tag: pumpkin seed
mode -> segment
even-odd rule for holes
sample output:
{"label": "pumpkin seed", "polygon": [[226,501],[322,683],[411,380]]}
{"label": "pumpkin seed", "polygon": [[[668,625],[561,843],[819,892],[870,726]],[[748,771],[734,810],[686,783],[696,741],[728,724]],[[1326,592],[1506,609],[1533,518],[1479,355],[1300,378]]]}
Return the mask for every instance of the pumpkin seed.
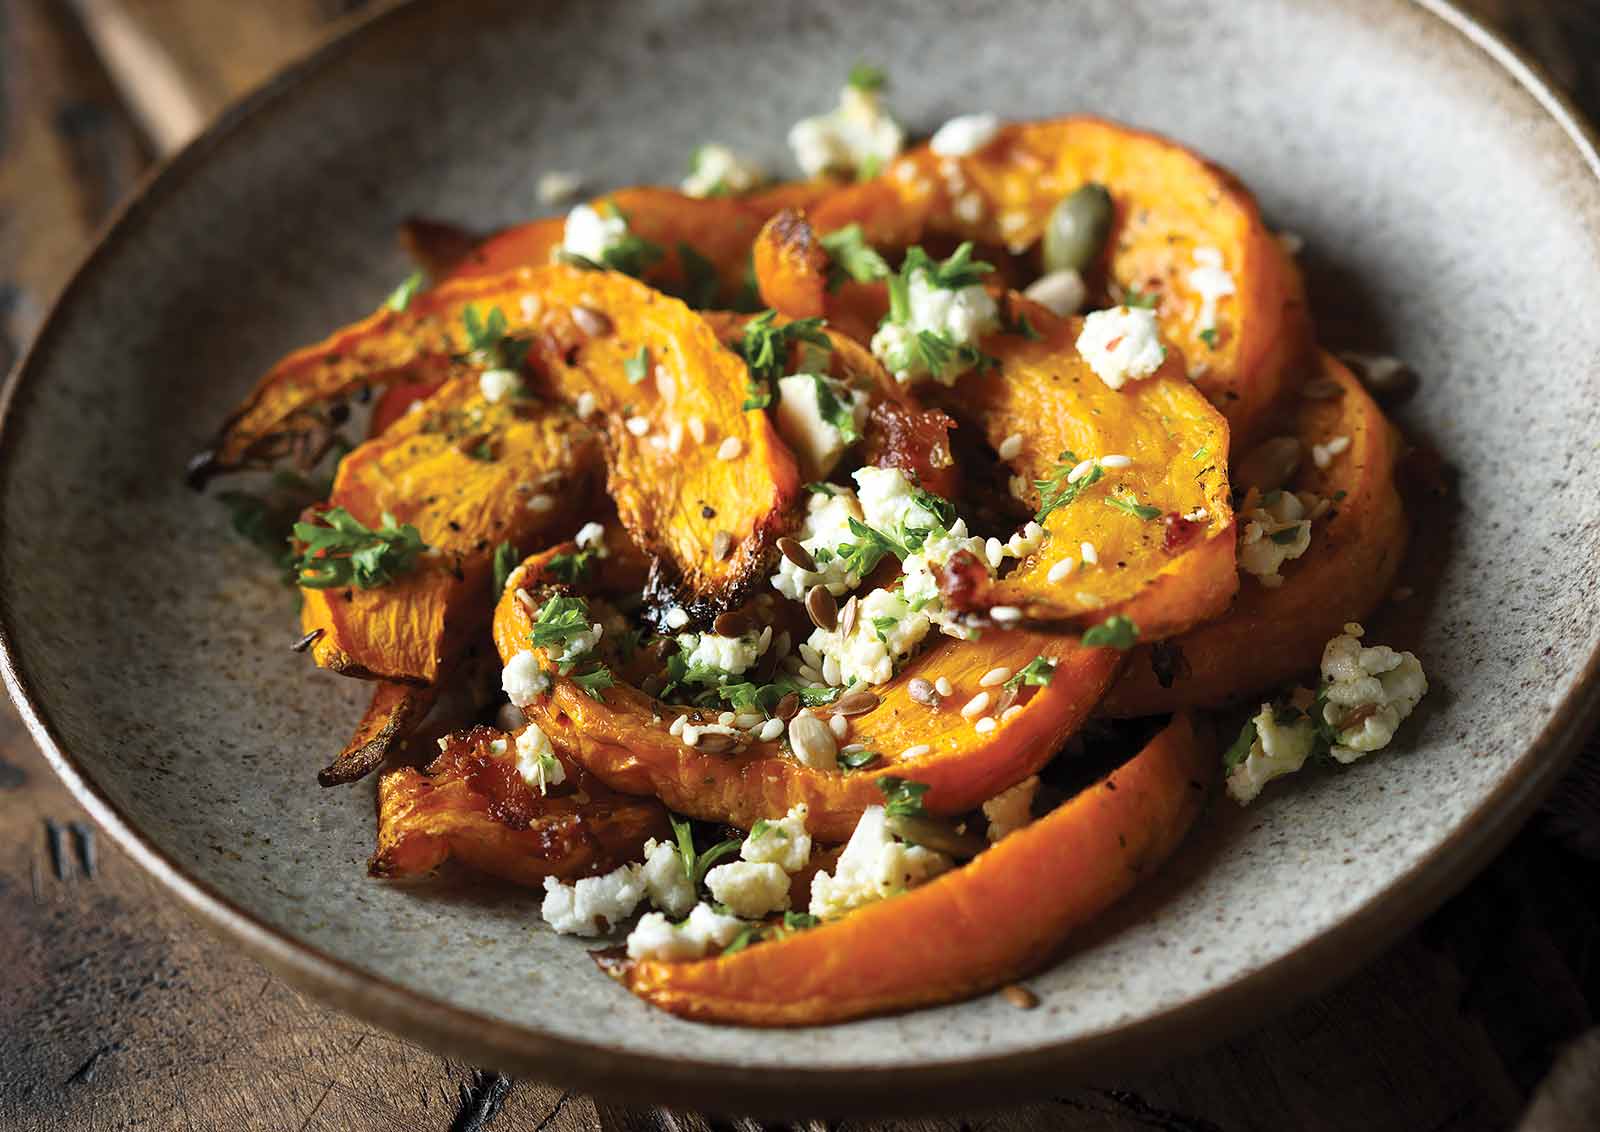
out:
{"label": "pumpkin seed", "polygon": [[841,610],[838,622],[838,632],[841,638],[849,636],[856,624],[860,603],[856,596],[852,596]]}
{"label": "pumpkin seed", "polygon": [[1036,1008],[1040,1003],[1038,996],[1030,990],[1019,985],[1012,984],[1003,988],[1001,993],[1010,1004],[1019,1009],[1030,1010]]}
{"label": "pumpkin seed", "polygon": [[886,822],[888,829],[901,839],[922,847],[965,859],[975,857],[989,846],[986,838],[970,833],[959,832],[952,823],[935,818],[890,814]]}
{"label": "pumpkin seed", "polygon": [[711,754],[726,754],[732,752],[738,745],[736,739],[732,736],[718,732],[701,733],[696,745],[697,749],[703,752]]}
{"label": "pumpkin seed", "polygon": [[838,605],[830,591],[823,585],[817,585],[812,587],[806,596],[805,607],[813,623],[825,632],[832,632],[838,623]]}
{"label": "pumpkin seed", "polygon": [[780,552],[783,556],[799,569],[809,572],[816,572],[817,564],[812,556],[799,541],[791,537],[786,536],[779,539],[777,545]]}
{"label": "pumpkin seed", "polygon": [[733,638],[741,637],[754,629],[754,620],[749,611],[739,610],[721,613],[713,623],[713,630],[717,635]]}
{"label": "pumpkin seed", "polygon": [[874,692],[861,690],[842,695],[833,705],[835,715],[850,716],[871,712],[879,706],[880,699]]}
{"label": "pumpkin seed", "polygon": [[575,325],[584,333],[592,338],[602,337],[610,333],[613,328],[612,320],[604,313],[585,306],[574,306],[571,311],[571,316]]}
{"label": "pumpkin seed", "polygon": [[778,719],[787,722],[794,718],[800,707],[800,699],[797,693],[791,692],[781,697],[775,707],[775,714]]}
{"label": "pumpkin seed", "polygon": [[1053,210],[1045,227],[1042,245],[1042,265],[1046,273],[1071,270],[1082,272],[1093,264],[1100,254],[1109,234],[1114,213],[1112,198],[1104,186],[1091,182],[1083,185],[1062,199]]}

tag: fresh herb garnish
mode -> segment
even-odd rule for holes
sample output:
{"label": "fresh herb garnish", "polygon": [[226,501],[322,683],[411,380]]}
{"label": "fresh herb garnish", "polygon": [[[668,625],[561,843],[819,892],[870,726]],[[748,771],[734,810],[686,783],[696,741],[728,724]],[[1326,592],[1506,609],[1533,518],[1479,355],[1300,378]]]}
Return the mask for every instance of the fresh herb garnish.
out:
{"label": "fresh herb garnish", "polygon": [[1080,462],[1072,450],[1065,450],[1058,454],[1058,462],[1046,478],[1034,481],[1041,494],[1041,504],[1034,520],[1042,524],[1050,513],[1074,502],[1082,492],[1099,481],[1103,476],[1103,467],[1096,461],[1089,470],[1075,481],[1069,483],[1069,475]]}
{"label": "fresh herb garnish", "polygon": [[385,511],[380,526],[375,530],[366,526],[343,508],[335,507],[320,515],[324,524],[300,522],[293,525],[293,538],[305,546],[294,563],[297,583],[304,588],[323,589],[352,585],[364,589],[382,586],[413,567],[417,556],[427,549],[417,529],[409,524],[397,524],[393,516]]}
{"label": "fresh herb garnish", "polygon": [[885,810],[888,815],[910,817],[921,816],[925,813],[922,798],[929,788],[927,784],[913,781],[892,775],[886,775],[879,778],[876,784],[885,797]]}
{"label": "fresh herb garnish", "polygon": [[564,649],[579,636],[590,632],[590,616],[587,602],[582,598],[558,595],[548,599],[541,608],[529,631],[529,640],[534,646],[553,651],[558,647]]}
{"label": "fresh herb garnish", "polygon": [[509,542],[502,542],[496,547],[493,557],[493,592],[497,599],[503,593],[509,576],[519,563],[521,556],[516,546]]}
{"label": "fresh herb garnish", "polygon": [[[661,259],[665,253],[660,246],[637,235],[630,227],[623,237],[606,248],[601,259],[601,266],[632,276],[638,277],[650,266]],[[628,223],[629,217],[613,202],[607,201],[598,206],[610,216]]]}
{"label": "fresh herb garnish", "polygon": [[889,277],[890,269],[883,256],[866,242],[861,225],[854,223],[821,237],[819,242],[832,258],[833,264],[828,284],[829,290],[834,290],[847,278],[860,283],[871,283]]}
{"label": "fresh herb garnish", "polygon": [[1054,664],[1046,657],[1039,655],[1005,681],[1003,686],[1009,690],[1017,690],[1024,684],[1035,686],[1048,686],[1054,678]]}
{"label": "fresh herb garnish", "polygon": [[628,381],[632,384],[639,384],[648,376],[650,369],[650,354],[647,346],[641,346],[637,353],[624,361],[624,373]]}
{"label": "fresh herb garnish", "polygon": [[849,770],[860,770],[873,764],[881,759],[881,755],[875,751],[862,749],[840,753],[838,757],[839,765]]}
{"label": "fresh herb garnish", "polygon": [[849,86],[865,93],[879,93],[887,86],[887,75],[883,69],[875,65],[858,62],[849,71],[847,81]]}
{"label": "fresh herb garnish", "polygon": [[1154,309],[1157,305],[1159,296],[1155,291],[1143,292],[1133,287],[1126,287],[1124,291],[1123,305],[1130,308]]}
{"label": "fresh herb garnish", "polygon": [[843,561],[848,572],[861,578],[869,574],[887,554],[902,560],[919,550],[929,531],[922,528],[902,528],[902,538],[896,539],[851,517],[848,521],[849,529],[858,541],[836,547],[836,552]]}
{"label": "fresh herb garnish", "polygon": [[1024,311],[1018,311],[1014,320],[1009,322],[1002,322],[1002,332],[1017,335],[1027,340],[1034,341],[1042,340],[1043,334],[1032,325]]}
{"label": "fresh herb garnish", "polygon": [[616,682],[609,668],[605,664],[600,664],[590,672],[572,676],[571,680],[583,690],[590,697],[602,703],[606,702],[602,693],[604,689],[614,686]]}
{"label": "fresh herb garnish", "polygon": [[808,913],[796,912],[792,910],[785,910],[783,917],[783,928],[790,932],[808,930],[819,925],[821,920],[817,917]]}
{"label": "fresh herb garnish", "polygon": [[1129,618],[1123,615],[1115,614],[1082,633],[1081,642],[1086,647],[1107,647],[1126,652],[1137,643],[1139,633],[1137,625]]}
{"label": "fresh herb garnish", "polygon": [[415,297],[422,289],[425,282],[425,275],[420,269],[410,275],[387,296],[384,306],[389,310],[397,313],[406,311]]}
{"label": "fresh herb garnish", "polygon": [[575,584],[584,578],[598,552],[590,547],[573,552],[560,554],[551,558],[544,567],[544,572],[556,579],[567,584]]}
{"label": "fresh herb garnish", "polygon": [[1158,518],[1162,513],[1158,507],[1138,503],[1134,498],[1117,494],[1113,494],[1105,497],[1104,502],[1108,505],[1140,519],[1148,521]]}
{"label": "fresh herb garnish", "polygon": [[832,497],[838,495],[838,489],[833,485],[821,482],[811,482],[803,485],[804,490],[812,494],[817,494]]}
{"label": "fresh herb garnish", "polygon": [[787,367],[789,346],[796,342],[805,342],[823,349],[831,349],[831,343],[822,329],[825,320],[817,318],[795,320],[780,326],[775,324],[777,312],[769,308],[746,323],[741,341],[734,351],[745,361],[749,374],[748,396],[742,408],[746,410],[767,408],[773,397],[773,383],[784,374]]}
{"label": "fresh herb garnish", "polygon": [[982,283],[984,277],[996,270],[992,264],[972,259],[974,244],[967,240],[943,261],[934,261],[921,246],[913,246],[907,252],[898,274],[888,278],[888,290],[890,301],[890,320],[904,324],[910,320],[909,288],[913,276],[919,272],[925,274],[929,286],[940,289],[957,290]]}
{"label": "fresh herb garnish", "polygon": [[829,379],[813,373],[813,379],[819,414],[824,421],[831,425],[839,432],[841,442],[849,446],[860,438],[860,431],[856,424],[852,400],[842,400],[835,393]]}
{"label": "fresh herb garnish", "polygon": [[1243,763],[1247,758],[1258,736],[1255,722],[1252,718],[1246,722],[1235,740],[1223,754],[1223,764],[1226,770],[1231,771]]}
{"label": "fresh herb garnish", "polygon": [[462,319],[469,347],[474,359],[488,369],[521,370],[531,343],[509,335],[507,318],[498,306],[491,308],[487,316],[481,316],[476,305],[469,304],[462,310]]}
{"label": "fresh herb garnish", "polygon": [[741,839],[735,838],[722,841],[703,852],[697,852],[694,841],[693,828],[690,821],[669,814],[686,877],[697,890],[703,882],[705,874],[719,860],[738,851],[742,843]]}
{"label": "fresh herb garnish", "polygon": [[1218,343],[1218,330],[1214,327],[1210,327],[1200,331],[1198,337],[1212,350],[1217,349]]}

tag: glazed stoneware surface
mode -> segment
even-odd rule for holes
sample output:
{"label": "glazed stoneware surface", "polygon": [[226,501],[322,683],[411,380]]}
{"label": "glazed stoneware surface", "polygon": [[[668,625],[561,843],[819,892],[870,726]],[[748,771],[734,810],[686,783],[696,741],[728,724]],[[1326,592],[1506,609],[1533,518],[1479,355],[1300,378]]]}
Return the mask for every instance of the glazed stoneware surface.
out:
{"label": "glazed stoneware surface", "polygon": [[[1580,693],[1600,629],[1600,197],[1592,155],[1506,64],[1428,9],[1378,0],[1089,0],[1061,3],[737,3],[727,0],[531,4],[488,1],[403,8],[338,46],[188,151],[126,215],[53,316],[12,394],[0,471],[0,594],[14,673],[36,731],[103,820],[185,898],[300,982],[411,1035],[570,1083],[713,1104],[920,1106],[947,1089],[1025,1078],[1045,1062],[1083,1068],[1205,1040],[1349,967],[1465,878],[1554,774],[1588,697]],[[546,931],[528,894],[383,884],[364,875],[373,835],[373,783],[324,791],[314,777],[356,719],[364,688],[319,672],[286,648],[297,632],[289,595],[228,531],[223,507],[184,488],[182,465],[260,372],[282,353],[370,310],[407,271],[393,236],[402,217],[429,212],[486,227],[528,214],[541,171],[579,169],[593,188],[677,178],[695,144],[718,139],[784,170],[786,125],[831,103],[844,72],[860,57],[888,67],[895,110],[917,131],[978,108],[1016,117],[1093,111],[1172,134],[1239,172],[1277,225],[1298,232],[1329,333],[1409,358],[1425,382],[1401,419],[1461,473],[1447,513],[1425,522],[1403,579],[1418,595],[1378,620],[1378,639],[1408,644],[1422,655],[1434,689],[1394,750],[1348,770],[1277,784],[1248,812],[1218,804],[1172,868],[1032,983],[1044,1005],[1022,1013],[998,997],[836,1028],[760,1033],[688,1024],[648,1009],[595,971],[582,944]]]}

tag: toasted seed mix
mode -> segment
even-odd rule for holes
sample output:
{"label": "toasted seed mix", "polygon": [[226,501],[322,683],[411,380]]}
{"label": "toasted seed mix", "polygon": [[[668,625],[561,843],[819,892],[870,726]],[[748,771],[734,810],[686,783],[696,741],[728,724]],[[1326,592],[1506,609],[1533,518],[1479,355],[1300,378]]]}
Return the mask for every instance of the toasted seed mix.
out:
{"label": "toasted seed mix", "polygon": [[817,564],[808,550],[797,540],[791,537],[786,536],[779,539],[777,545],[781,554],[799,569],[809,572],[816,572]]}
{"label": "toasted seed mix", "polygon": [[788,730],[790,743],[800,761],[809,766],[830,766],[837,760],[837,743],[832,732],[818,717],[808,714],[797,714],[789,721]]}
{"label": "toasted seed mix", "polygon": [[838,716],[852,716],[871,712],[879,706],[881,700],[875,693],[865,690],[859,690],[840,697],[833,705],[834,713]]}
{"label": "toasted seed mix", "polygon": [[813,623],[822,630],[830,632],[837,626],[839,610],[836,600],[826,586],[818,584],[809,590],[805,599],[805,607]]}
{"label": "toasted seed mix", "polygon": [[787,723],[795,717],[800,707],[800,699],[797,693],[791,692],[783,696],[776,705],[775,714],[778,719]]}

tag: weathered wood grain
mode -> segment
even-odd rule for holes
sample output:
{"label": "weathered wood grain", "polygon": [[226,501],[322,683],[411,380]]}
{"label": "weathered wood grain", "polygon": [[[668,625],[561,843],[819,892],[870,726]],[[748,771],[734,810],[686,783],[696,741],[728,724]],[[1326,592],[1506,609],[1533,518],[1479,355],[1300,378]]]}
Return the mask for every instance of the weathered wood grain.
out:
{"label": "weathered wood grain", "polygon": [[[139,1128],[381,1130],[685,1132],[957,1132],[1010,1132],[1070,1128],[1108,1132],[1362,1129],[1464,1131],[1510,1127],[1562,1049],[1595,1024],[1600,995],[1600,869],[1592,799],[1600,796],[1600,751],[1593,750],[1549,810],[1479,880],[1368,970],[1257,1031],[1151,1074],[1061,1092],[1049,1105],[921,1120],[777,1124],[615,1105],[453,1062],[312,1003],[199,927],[119,852],[97,837],[8,711],[0,708],[0,1130]],[[151,155],[348,18],[355,0],[0,0],[0,363],[9,364],[106,211],[131,185]],[[1472,0],[1466,6],[1507,28],[1592,110],[1600,110],[1600,6],[1589,0]],[[1538,1105],[1527,1126],[1543,1132],[1592,1116],[1600,1049],[1593,1038],[1570,1056],[1560,1095]],[[94,48],[107,51],[107,18],[155,57],[179,98],[156,99],[139,79],[139,51],[119,57],[108,76]]]}

